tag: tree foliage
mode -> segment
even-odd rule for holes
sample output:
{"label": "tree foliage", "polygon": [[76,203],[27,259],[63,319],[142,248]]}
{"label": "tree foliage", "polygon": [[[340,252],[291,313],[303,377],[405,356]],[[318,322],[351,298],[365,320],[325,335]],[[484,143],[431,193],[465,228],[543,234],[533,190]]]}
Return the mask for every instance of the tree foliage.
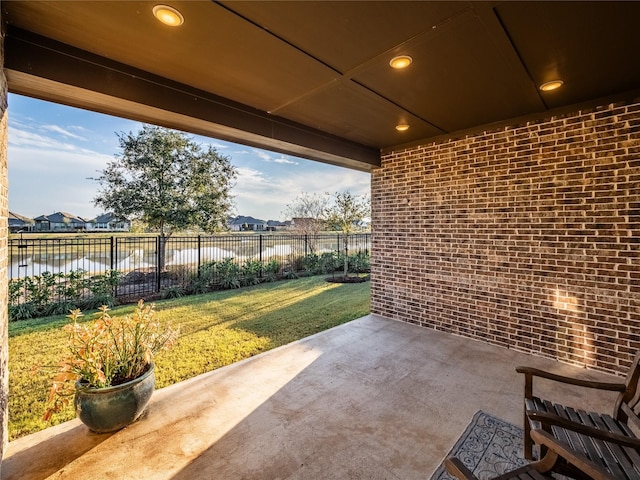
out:
{"label": "tree foliage", "polygon": [[370,216],[371,211],[369,197],[365,195],[359,196],[348,192],[338,192],[333,195],[333,202],[326,211],[326,221],[331,228],[344,232],[344,276],[348,277],[348,255],[349,235],[362,228],[362,223],[365,218]]}
{"label": "tree foliage", "polygon": [[208,233],[216,232],[225,227],[233,204],[230,192],[237,174],[228,157],[222,156],[212,146],[202,147],[184,133],[145,124],[139,132],[119,133],[118,138],[121,152],[110,162],[97,180],[101,187],[94,201],[95,205],[112,212],[119,218],[142,221],[152,229],[158,231],[163,238],[170,236],[172,232],[197,227]]}

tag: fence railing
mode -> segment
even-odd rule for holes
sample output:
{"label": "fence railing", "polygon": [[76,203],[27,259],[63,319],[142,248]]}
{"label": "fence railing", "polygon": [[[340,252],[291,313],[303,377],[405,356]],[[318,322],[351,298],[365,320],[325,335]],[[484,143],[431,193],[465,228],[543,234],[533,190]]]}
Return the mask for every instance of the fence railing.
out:
{"label": "fence railing", "polygon": [[[114,296],[142,295],[157,292],[172,286],[183,285],[187,279],[198,275],[203,266],[228,259],[240,266],[249,261],[265,265],[273,260],[278,261],[279,273],[304,271],[303,259],[313,254],[318,255],[329,253],[342,254],[344,234],[316,235],[269,234],[257,235],[173,236],[167,238],[165,248],[161,249],[161,238],[151,236],[143,237],[125,236],[42,239],[36,238],[13,238],[9,240],[9,279],[16,280],[52,274],[64,276],[81,271],[88,277],[101,275],[116,270],[120,276]],[[371,243],[370,233],[349,235],[349,254],[369,254]],[[164,255],[164,270],[157,267],[163,263],[160,255]]]}

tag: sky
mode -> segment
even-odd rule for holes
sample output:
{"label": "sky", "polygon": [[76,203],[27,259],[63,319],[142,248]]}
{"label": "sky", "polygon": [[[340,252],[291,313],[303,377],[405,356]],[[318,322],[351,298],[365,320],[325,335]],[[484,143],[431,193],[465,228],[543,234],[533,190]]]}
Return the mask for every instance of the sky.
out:
{"label": "sky", "polygon": [[[142,123],[48,102],[9,93],[8,100],[9,127],[8,142],[9,210],[13,213],[32,218],[57,212],[66,212],[88,219],[94,218],[103,212],[93,204],[99,185],[94,179],[120,151],[117,134],[139,131]],[[263,220],[287,220],[284,215],[287,205],[302,193],[319,194],[349,191],[357,195],[370,194],[370,174],[197,135],[189,135],[198,143],[204,146],[210,144],[221,154],[228,157],[239,174],[232,192],[236,207],[233,215],[251,216]]]}

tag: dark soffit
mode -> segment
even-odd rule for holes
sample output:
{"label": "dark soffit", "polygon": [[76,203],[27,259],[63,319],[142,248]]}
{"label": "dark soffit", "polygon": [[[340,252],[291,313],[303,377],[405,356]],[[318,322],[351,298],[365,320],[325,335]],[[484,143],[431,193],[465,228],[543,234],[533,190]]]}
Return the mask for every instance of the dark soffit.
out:
{"label": "dark soffit", "polygon": [[[1,5],[6,34],[5,69],[11,91],[147,121],[157,118],[160,124],[366,170],[379,163],[378,153],[414,143],[534,117],[604,98],[627,98],[640,88],[640,63],[634,60],[640,47],[640,2],[360,2],[254,2],[166,1],[184,14],[185,24],[177,28],[164,27],[150,15],[155,1],[25,1],[3,0]],[[395,54],[410,54],[415,61],[406,71],[393,71],[387,64]],[[542,93],[537,86],[556,77],[566,82],[560,91]],[[400,134],[393,127],[400,122],[412,125],[408,131]],[[47,61],[47,54],[64,62]],[[31,58],[17,58],[29,51]],[[28,46],[29,38],[40,39]]]}

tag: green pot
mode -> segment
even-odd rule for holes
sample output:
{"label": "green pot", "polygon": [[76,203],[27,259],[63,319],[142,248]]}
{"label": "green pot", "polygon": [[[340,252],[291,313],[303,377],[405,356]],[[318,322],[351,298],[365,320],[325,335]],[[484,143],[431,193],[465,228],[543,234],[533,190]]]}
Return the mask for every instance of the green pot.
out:
{"label": "green pot", "polygon": [[90,388],[83,386],[81,382],[76,382],[75,407],[77,416],[91,430],[98,433],[112,432],[120,429],[137,420],[144,410],[155,388],[155,365],[151,364],[148,370],[141,376],[131,381],[116,386],[103,388]]}

